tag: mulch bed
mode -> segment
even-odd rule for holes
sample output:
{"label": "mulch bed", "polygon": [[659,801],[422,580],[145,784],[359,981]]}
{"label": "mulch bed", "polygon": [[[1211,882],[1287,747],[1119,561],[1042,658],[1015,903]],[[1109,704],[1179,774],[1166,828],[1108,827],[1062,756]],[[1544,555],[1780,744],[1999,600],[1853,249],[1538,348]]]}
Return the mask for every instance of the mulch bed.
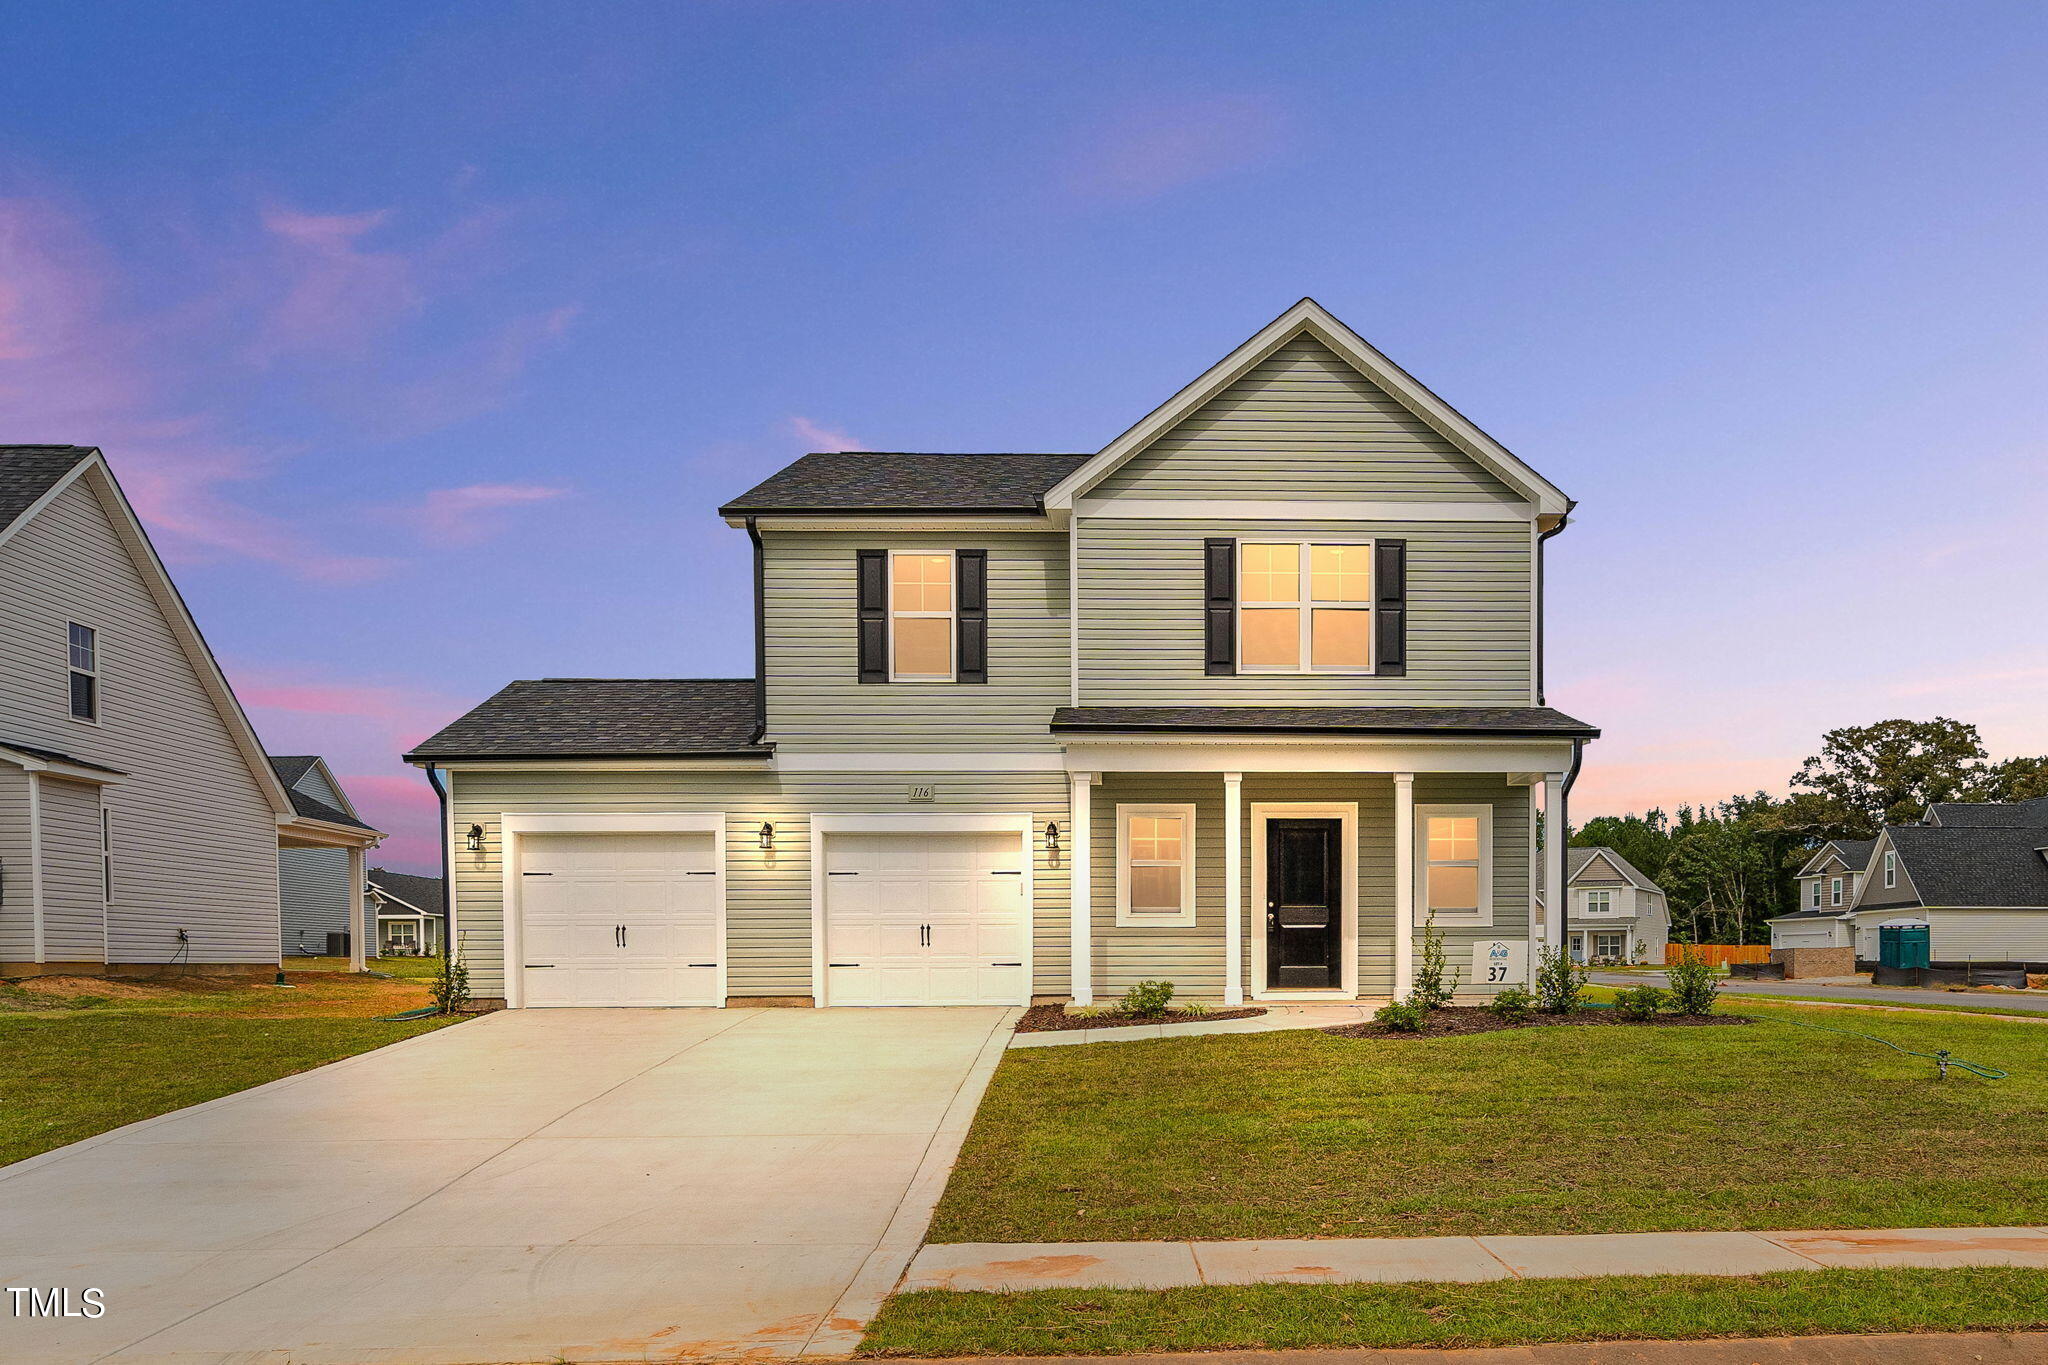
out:
{"label": "mulch bed", "polygon": [[1268,1013],[1264,1008],[1217,1009],[1198,1013],[1172,1009],[1160,1017],[1138,1018],[1116,1013],[1102,1013],[1085,1016],[1069,1014],[1061,1004],[1031,1006],[1015,1026],[1017,1033],[1077,1030],[1150,1024],[1209,1022],[1255,1017]]}
{"label": "mulch bed", "polygon": [[1326,1028],[1320,1031],[1337,1037],[1368,1039],[1406,1039],[1454,1036],[1512,1029],[1569,1026],[1688,1027],[1748,1024],[1749,1020],[1743,1016],[1722,1014],[1699,1016],[1661,1014],[1649,1020],[1633,1020],[1619,1017],[1610,1009],[1587,1009],[1569,1016],[1538,1014],[1522,1022],[1505,1021],[1484,1006],[1453,1006],[1431,1011],[1421,1032],[1401,1032],[1379,1023],[1367,1022]]}

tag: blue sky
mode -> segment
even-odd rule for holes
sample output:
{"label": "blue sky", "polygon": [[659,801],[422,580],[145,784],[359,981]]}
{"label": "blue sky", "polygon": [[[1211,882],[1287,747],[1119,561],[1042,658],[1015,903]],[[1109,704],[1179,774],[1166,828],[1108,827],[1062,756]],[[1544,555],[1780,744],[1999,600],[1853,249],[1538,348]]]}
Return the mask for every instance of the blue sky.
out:
{"label": "blue sky", "polygon": [[741,675],[750,665],[746,543],[711,508],[806,448],[1092,451],[1301,295],[1310,293],[1582,502],[1578,524],[1553,545],[1552,702],[1604,725],[1574,809],[1588,812],[1780,787],[1825,728],[1899,714],[1976,720],[1996,753],[2048,751],[2044,340],[2048,10],[2033,4],[886,3],[42,5],[10,15],[11,65],[36,81],[0,115],[0,438],[102,445],[274,750],[326,752],[391,842],[392,864],[429,866],[431,804],[396,752],[513,676]]}

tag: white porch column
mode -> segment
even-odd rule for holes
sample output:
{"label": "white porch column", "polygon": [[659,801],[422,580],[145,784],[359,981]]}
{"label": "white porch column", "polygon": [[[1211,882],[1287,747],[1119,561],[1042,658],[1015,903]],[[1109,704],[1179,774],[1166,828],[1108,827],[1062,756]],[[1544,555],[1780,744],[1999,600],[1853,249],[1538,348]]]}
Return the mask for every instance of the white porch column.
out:
{"label": "white porch column", "polygon": [[1394,808],[1394,992],[1397,998],[1405,998],[1414,986],[1415,876],[1414,773],[1398,772],[1393,775],[1395,797]]}
{"label": "white porch column", "polygon": [[1093,1004],[1092,976],[1091,859],[1091,790],[1096,774],[1076,772],[1070,775],[1070,814],[1069,829],[1072,846],[1070,861],[1070,988],[1074,1004],[1084,1006]]}
{"label": "white porch column", "polygon": [[[1544,947],[1567,949],[1566,921],[1568,890],[1565,885],[1564,864],[1565,832],[1560,826],[1559,816],[1562,799],[1564,773],[1545,773],[1543,781],[1543,835],[1542,850],[1545,911]],[[1532,961],[1532,973],[1536,964]]]}
{"label": "white porch column", "polygon": [[374,933],[374,924],[365,926],[365,908],[366,858],[365,851],[360,845],[347,849],[347,878],[348,884],[347,909],[350,932],[350,971],[358,972],[366,970],[367,932]]}
{"label": "white porch column", "polygon": [[1223,776],[1224,785],[1225,961],[1224,1005],[1241,1006],[1244,998],[1242,881],[1242,773],[1226,772]]}

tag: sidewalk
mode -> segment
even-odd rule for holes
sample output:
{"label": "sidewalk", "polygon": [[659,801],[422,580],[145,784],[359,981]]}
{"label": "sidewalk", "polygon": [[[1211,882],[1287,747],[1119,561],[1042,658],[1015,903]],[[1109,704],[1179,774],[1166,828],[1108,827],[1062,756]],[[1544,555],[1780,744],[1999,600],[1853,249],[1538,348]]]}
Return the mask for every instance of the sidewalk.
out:
{"label": "sidewalk", "polygon": [[1588,1235],[1448,1237],[1248,1241],[925,1245],[897,1290],[1020,1291],[1060,1288],[1171,1288],[1209,1284],[1408,1282],[1471,1282],[1506,1279],[1675,1274],[1744,1275],[1816,1268],[2010,1266],[2048,1267],[2048,1228],[2013,1227],[1755,1232],[1719,1231]]}
{"label": "sidewalk", "polygon": [[1545,1344],[1448,1350],[1437,1348],[1294,1351],[1234,1351],[1116,1356],[965,1358],[923,1361],[921,1365],[1076,1365],[1100,1361],[1108,1365],[2030,1365],[2048,1358],[2048,1333],[1901,1334]]}

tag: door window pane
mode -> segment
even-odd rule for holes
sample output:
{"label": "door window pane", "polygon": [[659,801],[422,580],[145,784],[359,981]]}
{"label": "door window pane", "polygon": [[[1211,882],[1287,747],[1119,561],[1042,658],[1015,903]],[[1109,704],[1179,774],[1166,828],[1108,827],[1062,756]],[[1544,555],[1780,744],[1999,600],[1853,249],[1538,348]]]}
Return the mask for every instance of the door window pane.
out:
{"label": "door window pane", "polygon": [[900,677],[943,677],[951,674],[951,623],[949,618],[899,617],[894,623],[894,673]]}
{"label": "door window pane", "polygon": [[1311,548],[1311,595],[1315,602],[1370,602],[1370,569],[1371,547],[1364,545],[1316,545]]}
{"label": "door window pane", "polygon": [[1241,648],[1242,664],[1247,667],[1298,667],[1300,662],[1300,614],[1298,609],[1261,608],[1241,611]]}
{"label": "door window pane", "polygon": [[1240,601],[1244,603],[1294,603],[1299,601],[1299,546],[1290,544],[1278,545],[1247,544],[1242,547],[1243,562]]}
{"label": "door window pane", "polygon": [[1354,609],[1318,609],[1311,612],[1311,663],[1318,667],[1364,667],[1370,662],[1370,611]]}

